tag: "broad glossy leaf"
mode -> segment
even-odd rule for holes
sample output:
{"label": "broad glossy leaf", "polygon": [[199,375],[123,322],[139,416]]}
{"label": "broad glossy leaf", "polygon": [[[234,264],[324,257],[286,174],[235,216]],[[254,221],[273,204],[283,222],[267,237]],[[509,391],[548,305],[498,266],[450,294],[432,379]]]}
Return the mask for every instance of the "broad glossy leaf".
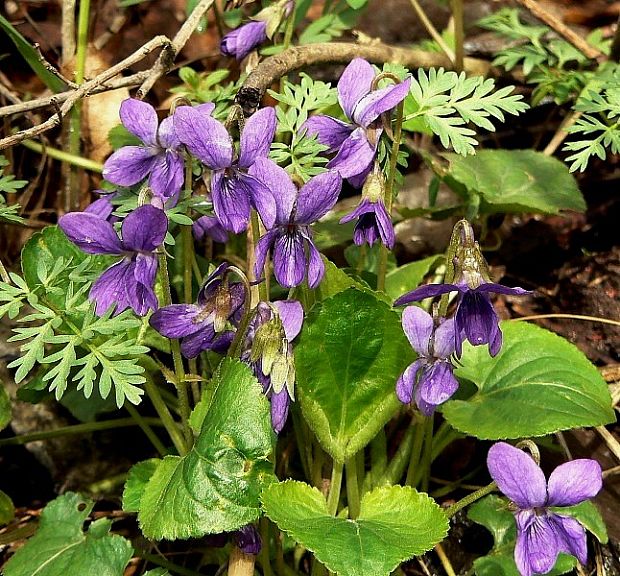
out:
{"label": "broad glossy leaf", "polygon": [[86,533],[83,532],[83,524],[93,508],[93,502],[75,493],[68,492],[49,503],[42,512],[39,530],[24,546],[17,551],[4,567],[4,576],[66,576],[73,574],[84,576],[123,576],[124,570],[133,553],[131,543],[121,536],[108,534],[112,523],[104,518],[91,523]]}
{"label": "broad glossy leaf", "polygon": [[3,383],[0,379],[0,430],[3,430],[9,423],[12,417],[12,412],[11,403]]}
{"label": "broad glossy leaf", "polygon": [[424,277],[440,263],[445,259],[440,255],[435,255],[417,261],[411,262],[392,270],[386,275],[385,284],[385,289],[387,293],[393,300],[414,289],[423,281]]}
{"label": "broad glossy leaf", "polygon": [[15,508],[13,503],[10,497],[4,492],[0,489],[0,526],[3,526],[7,524],[12,521],[15,515]]}
{"label": "broad glossy leaf", "polygon": [[486,204],[480,209],[485,212],[538,212],[548,214],[557,214],[562,210],[584,211],[586,207],[585,202],[575,179],[561,161],[532,150],[482,150],[473,155],[464,157],[454,154],[448,154],[450,165],[450,175],[463,184],[472,192],[478,192]]}
{"label": "broad glossy leaf", "polygon": [[412,359],[412,351],[403,333],[399,317],[387,304],[378,300],[371,294],[354,289],[348,289],[313,307],[305,322],[295,352],[297,375],[296,388],[304,417],[326,451],[335,459],[342,462],[363,448],[396,412],[400,404],[395,394],[396,379]]}
{"label": "broad glossy leaf", "polygon": [[271,427],[269,404],[262,392],[262,387],[244,363],[225,359],[216,376],[218,384],[198,437],[192,450],[185,457],[171,456],[165,457],[147,484],[141,499],[138,518],[145,537],[158,540],[197,537],[208,534],[232,531],[257,519],[260,515],[259,496],[264,486],[273,481],[273,464],[267,460],[272,450],[273,433]]}
{"label": "broad glossy leaf", "polygon": [[504,339],[502,350],[494,359],[490,357],[486,347],[464,346],[461,364],[455,371],[457,377],[473,381],[479,390],[468,400],[451,400],[443,406],[443,415],[455,429],[482,439],[500,439],[539,436],[576,427],[597,426],[615,421],[608,387],[599,373],[578,348],[566,340],[546,330],[524,322],[507,321],[501,323]]}
{"label": "broad glossy leaf", "polygon": [[122,498],[122,509],[126,512],[139,512],[141,499],[147,484],[155,472],[162,459],[153,458],[138,463],[130,468],[124,488]]}
{"label": "broad glossy leaf", "polygon": [[316,557],[332,571],[341,576],[388,576],[401,562],[430,549],[447,535],[448,521],[442,510],[427,494],[419,493],[412,488],[397,486],[377,488],[362,497],[359,517],[355,520],[330,516],[324,496],[317,489],[301,482],[287,481],[267,487],[262,497],[263,506],[268,517],[276,523],[278,527],[314,553]]}

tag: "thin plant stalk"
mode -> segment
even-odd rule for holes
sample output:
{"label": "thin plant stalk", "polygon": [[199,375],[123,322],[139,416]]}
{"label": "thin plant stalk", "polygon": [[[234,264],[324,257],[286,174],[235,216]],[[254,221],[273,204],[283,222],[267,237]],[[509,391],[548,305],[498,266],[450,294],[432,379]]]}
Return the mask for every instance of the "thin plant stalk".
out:
{"label": "thin plant stalk", "polygon": [[424,443],[420,469],[418,469],[417,479],[422,491],[427,492],[429,487],[430,471],[432,460],[433,434],[433,426],[434,422],[432,415],[426,418],[424,428]]}
{"label": "thin plant stalk", "polygon": [[67,164],[98,173],[101,173],[103,169],[103,164],[87,158],[83,158],[58,149],[46,146],[32,140],[24,140],[21,144],[26,148],[43,155],[44,154],[51,158],[62,161]]}
{"label": "thin plant stalk", "polygon": [[424,425],[423,421],[414,419],[412,419],[411,427],[415,428],[414,436],[407,473],[405,485],[414,486],[416,485],[415,478],[420,465],[420,458],[422,451],[424,436]]}
{"label": "thin plant stalk", "polygon": [[[396,123],[393,138],[389,167],[389,171],[385,189],[384,202],[387,213],[391,216],[394,185],[396,174],[399,149],[402,136],[402,131],[404,104],[402,101],[397,108]],[[377,290],[382,292],[385,288],[385,279],[387,271],[388,248],[381,243],[380,249],[377,278]]]}
{"label": "thin plant stalk", "polygon": [[459,73],[464,70],[464,13],[463,0],[451,0],[452,12],[454,24],[455,52],[454,62],[456,70]]}
{"label": "thin plant stalk", "polygon": [[272,570],[270,562],[270,527],[268,518],[262,517],[259,523],[260,534],[262,542],[262,545],[260,553],[260,560],[263,572],[263,576],[272,576]]}
{"label": "thin plant stalk", "polygon": [[343,475],[343,464],[334,460],[333,463],[331,481],[327,501],[328,513],[335,517],[337,513],[341,490]]}
{"label": "thin plant stalk", "polygon": [[[180,412],[186,449],[184,453],[188,451],[192,443],[192,432],[189,423],[190,408],[185,371],[180,349],[180,344],[178,339],[172,339],[170,340],[174,366],[175,378],[175,385],[177,392]],[[160,274],[163,289],[164,301],[164,305],[168,306],[172,304],[171,289],[166,254],[163,252],[159,254]]]}
{"label": "thin plant stalk", "polygon": [[408,464],[411,460],[411,456],[414,445],[417,430],[414,419],[413,423],[408,427],[404,435],[396,452],[390,461],[383,475],[378,480],[374,481],[371,487],[375,487],[383,485],[393,485],[398,483],[402,477]]}
{"label": "thin plant stalk", "polygon": [[493,482],[488,485],[474,492],[463,498],[445,510],[445,512],[448,518],[453,517],[457,512],[466,507],[485,496],[493,492],[497,489],[497,483]]}
{"label": "thin plant stalk", "polygon": [[130,415],[136,422],[136,423],[142,430],[154,447],[163,458],[168,452],[166,448],[153,430],[150,425],[139,412],[131,403],[127,402],[125,404],[125,408]]}
{"label": "thin plant stalk", "polygon": [[147,373],[146,378],[144,385],[145,390],[169,436],[177,451],[180,455],[184,455],[187,451],[187,446],[183,435],[177,424],[172,417],[168,408],[161,395],[157,386]]}
{"label": "thin plant stalk", "polygon": [[255,556],[245,553],[236,546],[233,546],[229,556],[227,576],[253,576],[254,572]]}
{"label": "thin plant stalk", "polygon": [[411,4],[417,15],[429,34],[447,56],[454,64],[456,59],[454,51],[448,46],[441,35],[437,30],[417,0],[410,0]]}
{"label": "thin plant stalk", "polygon": [[[131,417],[117,419],[93,422],[89,422],[75,425],[61,427],[51,430],[30,433],[13,437],[0,439],[0,447],[16,445],[22,445],[34,442],[70,435],[84,434],[92,432],[137,426],[137,422]],[[163,422],[156,418],[145,418],[144,421],[150,425],[163,425]]]}
{"label": "thin plant stalk", "polygon": [[346,469],[346,489],[349,514],[349,518],[355,519],[359,516],[360,510],[360,494],[358,476],[358,469],[356,455],[347,460],[345,465]]}

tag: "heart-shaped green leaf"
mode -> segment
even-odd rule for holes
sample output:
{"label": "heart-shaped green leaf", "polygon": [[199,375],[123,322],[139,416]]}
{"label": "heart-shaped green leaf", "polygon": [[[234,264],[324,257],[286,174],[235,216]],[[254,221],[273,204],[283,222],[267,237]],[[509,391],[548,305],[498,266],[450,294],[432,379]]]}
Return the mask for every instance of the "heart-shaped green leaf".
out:
{"label": "heart-shaped green leaf", "polygon": [[246,364],[228,359],[221,364],[216,376],[217,387],[194,448],[184,457],[166,456],[150,479],[140,500],[138,518],[145,536],[154,539],[171,539],[197,537],[207,534],[234,530],[257,519],[260,513],[259,496],[264,486],[273,481],[273,464],[267,460],[272,450],[273,433],[271,427],[269,404],[262,392],[262,388]]}
{"label": "heart-shaped green leaf", "polygon": [[103,518],[92,523],[85,534],[81,527],[93,508],[93,502],[75,493],[68,492],[48,504],[42,512],[40,526],[36,534],[21,548],[14,555],[3,568],[5,576],[66,576],[72,574],[83,576],[122,576],[133,552],[130,542],[121,536],[109,534],[111,523],[108,519]]}
{"label": "heart-shaped green leaf", "polygon": [[396,379],[412,359],[413,353],[403,333],[398,314],[371,294],[354,289],[348,289],[314,307],[305,322],[295,353],[297,373],[297,390],[304,417],[324,448],[334,459],[343,462],[365,446],[395,413],[400,404],[395,394]]}
{"label": "heart-shaped green leaf", "polygon": [[566,340],[546,330],[524,322],[501,322],[504,340],[501,352],[494,358],[490,357],[486,347],[464,346],[460,365],[455,371],[456,376],[474,382],[479,390],[468,401],[452,400],[445,404],[443,410],[444,416],[454,428],[482,439],[501,439],[539,436],[571,428],[602,425],[615,420],[608,388],[598,371],[576,347]]}
{"label": "heart-shaped green leaf", "polygon": [[266,489],[262,497],[263,506],[268,517],[300,543],[314,553],[316,557],[332,571],[341,576],[386,576],[403,561],[427,551],[444,538],[448,529],[448,520],[438,505],[427,495],[408,487],[395,486],[378,488],[364,495],[362,499],[359,517],[355,520],[333,517],[328,513],[325,499],[319,491],[302,482],[287,481],[279,484],[273,484]]}

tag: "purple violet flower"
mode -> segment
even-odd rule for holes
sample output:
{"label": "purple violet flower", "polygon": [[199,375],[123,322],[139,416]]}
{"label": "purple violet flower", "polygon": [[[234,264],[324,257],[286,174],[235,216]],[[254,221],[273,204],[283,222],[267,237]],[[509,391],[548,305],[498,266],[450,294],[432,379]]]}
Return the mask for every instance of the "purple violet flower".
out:
{"label": "purple violet flower", "polygon": [[264,21],[252,21],[233,30],[224,36],[221,41],[220,46],[221,53],[227,56],[233,57],[240,61],[261,44],[267,40],[267,23]]}
{"label": "purple violet flower", "polygon": [[[130,98],[123,101],[120,108],[120,116],[123,126],[143,142],[143,146],[125,146],[114,152],[106,161],[103,168],[103,175],[106,180],[118,186],[132,186],[149,176],[148,183],[154,195],[165,201],[180,193],[184,180],[184,163],[180,140],[175,133],[173,117],[167,117],[159,124],[156,111],[149,103]],[[214,104],[208,103],[196,107],[204,114],[210,114],[214,108]]]}
{"label": "purple violet flower", "polygon": [[277,434],[281,431],[287,420],[290,401],[294,400],[295,366],[291,342],[295,339],[301,330],[304,316],[301,304],[295,299],[270,303],[260,302],[250,323],[245,339],[241,359],[250,365],[271,402],[271,411],[272,427]]}
{"label": "purple violet flower", "polygon": [[443,404],[457,391],[459,384],[452,372],[454,368],[449,359],[455,349],[454,324],[454,319],[446,319],[435,328],[433,318],[426,311],[416,306],[411,306],[404,310],[402,318],[403,329],[411,345],[418,355],[418,359],[408,366],[397,382],[396,389],[397,396],[403,403],[408,404],[415,398],[416,405],[424,415],[430,416],[438,405]]}
{"label": "purple violet flower", "polygon": [[503,442],[499,442],[490,448],[487,459],[487,465],[491,476],[501,490],[516,506],[515,518],[517,527],[517,537],[514,558],[521,576],[549,573],[554,566],[560,552],[572,554],[584,565],[587,561],[587,546],[585,530],[577,520],[549,508],[573,506],[593,497],[602,489],[602,473],[600,465],[593,459],[577,459],[558,466],[551,474],[547,482],[541,469],[530,456],[521,450]]}
{"label": "purple violet flower", "polygon": [[116,303],[115,315],[130,307],[138,315],[143,316],[151,309],[156,309],[158,304],[153,288],[158,267],[156,250],[162,243],[166,235],[168,221],[164,212],[150,205],[146,205],[137,208],[124,219],[121,226],[122,241],[120,240],[112,224],[94,213],[84,212],[74,212],[62,216],[59,221],[59,226],[70,240],[83,251],[89,254],[105,254],[123,256],[121,260],[103,272],[91,288],[88,298],[96,303],[96,314],[101,315]]}
{"label": "purple violet flower", "polygon": [[260,553],[262,546],[262,541],[259,533],[253,524],[248,524],[233,533],[233,539],[237,547],[244,553],[250,555],[257,555]]}
{"label": "purple violet flower", "polygon": [[208,277],[199,293],[196,304],[175,304],[163,307],[156,311],[150,319],[151,326],[166,338],[181,338],[181,352],[187,358],[196,358],[202,351],[213,350],[222,354],[229,348],[234,336],[234,331],[225,329],[228,321],[237,323],[245,298],[245,287],[240,283],[228,283],[226,277],[227,263],[223,263]]}
{"label": "purple violet flower", "polygon": [[320,174],[312,178],[298,191],[287,172],[268,159],[264,158],[256,161],[250,170],[251,174],[263,182],[274,193],[276,200],[276,215],[273,227],[268,226],[268,232],[260,238],[256,247],[255,275],[261,278],[268,251],[273,248],[274,274],[280,285],[288,288],[297,286],[307,277],[309,288],[315,288],[320,282],[324,273],[324,264],[318,251],[313,242],[310,225],[325,215],[336,203],[343,180],[337,171],[331,171]]}
{"label": "purple violet flower", "polygon": [[387,248],[392,249],[395,242],[395,237],[394,230],[391,219],[387,212],[383,200],[372,201],[365,197],[355,209],[340,220],[340,223],[346,223],[354,219],[358,219],[355,226],[353,234],[353,241],[357,246],[367,243],[371,246],[379,239]]}
{"label": "purple violet flower", "polygon": [[180,139],[194,155],[212,170],[211,183],[211,193],[215,214],[222,226],[227,230],[238,234],[246,229],[250,218],[251,206],[256,209],[266,227],[271,227],[274,223],[276,211],[274,198],[270,190],[259,180],[248,172],[257,159],[266,158],[276,129],[276,117],[274,107],[262,108],[248,119],[241,134],[238,159],[236,158],[233,142],[224,125],[207,115],[187,106],[176,109],[175,116],[175,129]]}
{"label": "purple violet flower", "polygon": [[407,78],[401,83],[372,91],[372,84],[376,74],[371,64],[364,59],[355,58],[345,69],[337,85],[339,101],[349,123],[324,115],[311,116],[304,124],[309,136],[317,135],[319,142],[329,147],[328,152],[337,152],[336,156],[327,164],[328,168],[335,169],[355,187],[360,187],[372,169],[382,129],[377,121],[381,114],[393,108],[403,101],[410,89],[411,77]]}
{"label": "purple violet flower", "polygon": [[205,236],[209,237],[214,241],[220,243],[228,243],[228,233],[221,225],[218,219],[214,216],[205,215],[197,219],[192,226],[192,231],[195,239],[200,240]]}
{"label": "purple violet flower", "polygon": [[489,344],[489,352],[492,357],[496,356],[501,349],[502,341],[502,333],[499,327],[499,318],[490,300],[490,293],[514,295],[526,295],[532,293],[519,287],[511,288],[495,283],[482,281],[479,285],[472,286],[464,282],[453,284],[431,284],[420,287],[402,296],[395,301],[393,305],[398,306],[455,291],[459,291],[459,301],[455,317],[455,349],[457,357],[461,357],[463,340],[467,340],[474,346]]}

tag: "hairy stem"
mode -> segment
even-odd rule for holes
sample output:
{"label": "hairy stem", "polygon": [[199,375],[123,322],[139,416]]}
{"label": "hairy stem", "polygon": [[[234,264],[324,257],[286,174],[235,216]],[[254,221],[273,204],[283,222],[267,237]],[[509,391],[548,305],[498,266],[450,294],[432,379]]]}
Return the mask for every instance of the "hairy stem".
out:
{"label": "hairy stem", "polygon": [[349,512],[349,518],[355,519],[359,516],[360,510],[360,493],[358,477],[356,456],[352,456],[345,464],[346,470],[346,485],[347,501]]}
{"label": "hairy stem", "polygon": [[333,463],[331,481],[327,501],[328,513],[333,516],[336,516],[338,510],[338,506],[340,498],[341,488],[343,476],[343,464],[334,460]]}
{"label": "hairy stem", "polygon": [[493,482],[488,485],[470,494],[449,507],[445,512],[448,517],[449,518],[453,517],[458,511],[473,503],[483,497],[493,492],[497,489],[497,483]]}

